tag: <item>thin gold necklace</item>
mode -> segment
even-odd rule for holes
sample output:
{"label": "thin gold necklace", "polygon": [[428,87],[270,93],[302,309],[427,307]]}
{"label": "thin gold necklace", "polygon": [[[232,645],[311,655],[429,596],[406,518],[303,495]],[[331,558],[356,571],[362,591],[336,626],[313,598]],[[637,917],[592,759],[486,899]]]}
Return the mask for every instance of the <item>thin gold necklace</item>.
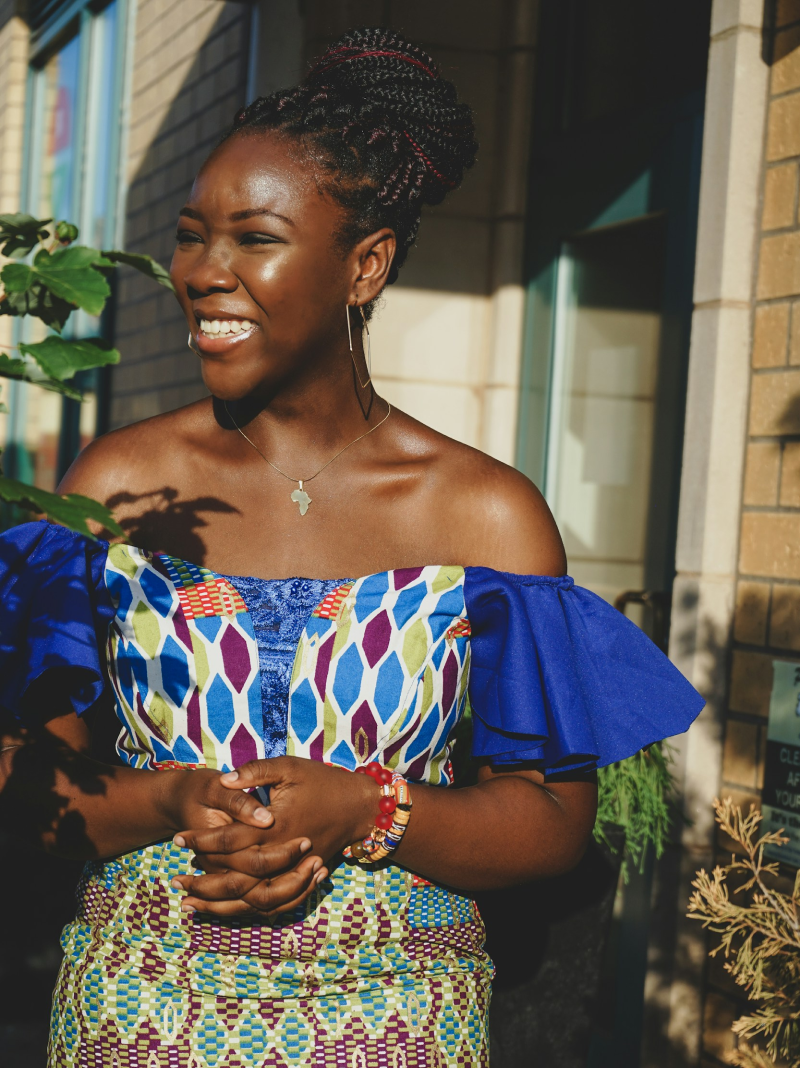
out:
{"label": "thin gold necklace", "polygon": [[341,449],[311,476],[304,479],[299,479],[289,475],[272,462],[245,433],[237,423],[228,409],[227,402],[223,401],[225,411],[238,432],[275,471],[287,479],[298,484],[298,488],[293,491],[290,496],[291,500],[299,505],[300,516],[305,515],[312,500],[304,488],[304,483],[310,482],[320,474],[350,447],[375,431],[388,419],[392,410],[391,405],[387,401],[388,409],[386,415],[373,427],[350,442]]}

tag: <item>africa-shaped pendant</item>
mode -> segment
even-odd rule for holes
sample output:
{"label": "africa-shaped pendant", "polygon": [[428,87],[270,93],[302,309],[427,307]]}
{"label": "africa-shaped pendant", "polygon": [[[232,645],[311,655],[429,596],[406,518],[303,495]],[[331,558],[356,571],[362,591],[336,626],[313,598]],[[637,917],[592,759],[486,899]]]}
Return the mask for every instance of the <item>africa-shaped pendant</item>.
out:
{"label": "africa-shaped pendant", "polygon": [[299,488],[294,490],[291,494],[291,500],[298,504],[301,517],[305,515],[312,500],[308,494],[303,488],[303,481],[299,479]]}

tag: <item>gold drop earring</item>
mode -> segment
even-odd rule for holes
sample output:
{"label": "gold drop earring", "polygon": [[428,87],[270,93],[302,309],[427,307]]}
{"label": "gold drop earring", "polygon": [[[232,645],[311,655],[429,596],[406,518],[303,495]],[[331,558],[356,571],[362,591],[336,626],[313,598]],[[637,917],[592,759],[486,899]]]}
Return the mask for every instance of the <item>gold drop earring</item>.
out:
{"label": "gold drop earring", "polygon": [[362,389],[364,389],[371,384],[371,342],[369,332],[363,307],[359,306],[359,310],[362,318],[362,341],[363,339],[363,330],[366,330],[367,336],[367,355],[366,359],[368,374],[367,382],[362,381],[357,366],[353,347],[350,317],[350,305],[346,303],[346,313],[348,333],[349,347],[356,376]]}

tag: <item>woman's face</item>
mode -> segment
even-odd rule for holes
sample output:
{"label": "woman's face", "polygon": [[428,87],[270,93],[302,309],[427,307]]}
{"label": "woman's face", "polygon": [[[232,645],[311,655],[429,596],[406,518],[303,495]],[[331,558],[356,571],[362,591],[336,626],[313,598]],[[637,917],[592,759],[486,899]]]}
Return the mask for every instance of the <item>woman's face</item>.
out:
{"label": "woman's face", "polygon": [[234,135],[212,154],[195,180],[188,202],[180,214],[171,276],[202,361],[203,379],[212,394],[226,401],[273,393],[277,387],[308,371],[319,371],[320,362],[347,343],[346,303],[353,303],[354,285],[360,274],[360,254],[344,257],[334,238],[342,220],[342,209],[318,188],[310,165],[286,138],[271,132]]}

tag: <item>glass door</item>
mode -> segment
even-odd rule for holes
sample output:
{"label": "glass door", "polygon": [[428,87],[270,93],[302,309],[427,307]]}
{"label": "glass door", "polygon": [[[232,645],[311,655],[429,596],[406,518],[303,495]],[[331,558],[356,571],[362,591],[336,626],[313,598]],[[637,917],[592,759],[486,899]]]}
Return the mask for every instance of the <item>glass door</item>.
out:
{"label": "glass door", "polygon": [[[553,338],[550,414],[545,451],[545,493],[564,540],[572,574],[578,584],[588,587],[613,603],[630,591],[645,591],[652,577],[647,566],[649,504],[654,491],[652,462],[662,329],[665,235],[663,214],[577,234],[562,245],[557,268]],[[639,603],[630,610],[641,626],[654,627]]]}

